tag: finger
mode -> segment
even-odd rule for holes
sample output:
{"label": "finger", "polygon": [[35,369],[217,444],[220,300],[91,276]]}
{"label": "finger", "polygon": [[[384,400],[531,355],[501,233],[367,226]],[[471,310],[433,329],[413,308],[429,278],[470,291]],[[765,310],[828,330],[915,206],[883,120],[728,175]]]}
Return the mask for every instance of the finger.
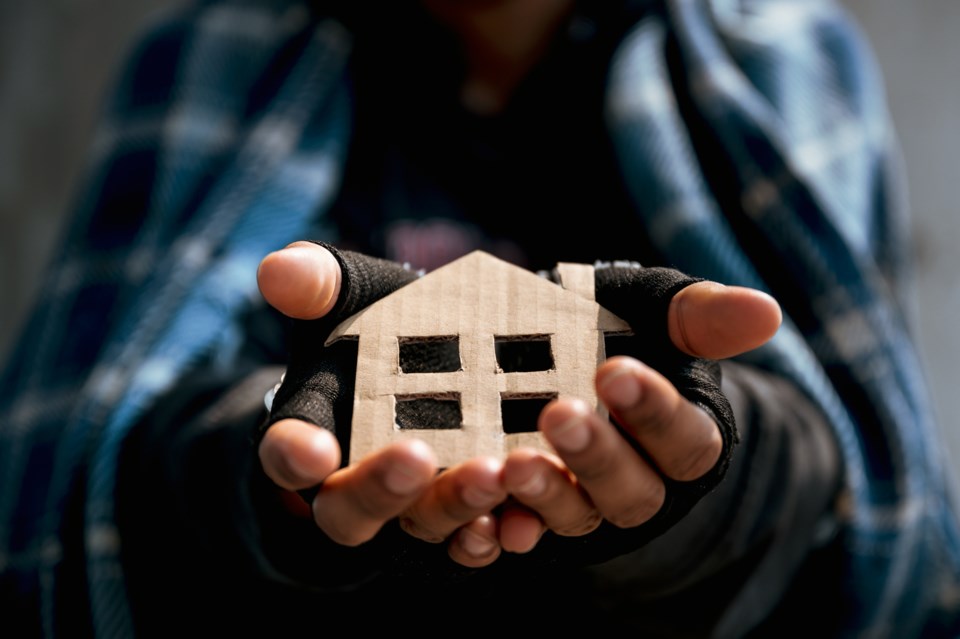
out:
{"label": "finger", "polygon": [[332,473],[324,482],[313,503],[313,515],[318,526],[335,542],[354,547],[371,539],[387,521],[397,516],[411,505],[433,481],[437,471],[437,460],[431,448],[421,441],[412,439],[393,444],[350,466]]}
{"label": "finger", "polygon": [[665,487],[659,475],[637,452],[633,447],[625,444],[622,436],[608,420],[602,418],[582,400],[561,398],[548,404],[541,413],[539,423],[540,429],[566,465],[576,476],[580,485],[603,517],[615,525],[626,528],[644,523],[660,510],[665,500]]}
{"label": "finger", "polygon": [[507,552],[518,553],[525,553],[533,550],[547,529],[546,525],[536,513],[519,503],[509,501],[500,514],[499,541],[501,548]]}
{"label": "finger", "polygon": [[503,502],[507,495],[502,483],[502,461],[493,458],[478,457],[443,471],[420,498],[400,518],[400,527],[413,536],[429,542],[438,543],[446,539],[456,530]]}
{"label": "finger", "polygon": [[260,263],[257,275],[259,288],[265,300],[272,306],[289,317],[297,319],[316,319],[322,317],[334,307],[339,295],[342,278],[341,269],[335,257],[327,249],[312,242],[300,241],[267,255]]}
{"label": "finger", "polygon": [[456,562],[468,567],[475,568],[486,566],[494,562],[502,552],[497,537],[497,520],[491,514],[485,514],[475,519],[459,529],[453,537],[448,548],[448,555]]}
{"label": "finger", "polygon": [[[580,486],[573,475],[558,458],[530,449],[517,449],[509,454],[504,465],[504,486],[516,500],[538,514],[548,528],[563,536],[579,536],[590,532],[600,525],[602,517],[590,499]],[[511,550],[521,542],[510,539]]]}
{"label": "finger", "polygon": [[662,472],[673,479],[684,481],[699,478],[715,466],[722,452],[723,442],[718,426],[705,411],[683,398],[672,384],[658,372],[634,359],[627,357],[612,357],[599,367],[596,380],[598,395],[616,421],[650,456]]}
{"label": "finger", "polygon": [[283,419],[268,428],[259,446],[258,452],[263,469],[270,479],[279,486],[288,490],[299,490],[317,485],[338,468],[341,461],[341,452],[336,438],[327,430],[297,419]]}
{"label": "finger", "polygon": [[675,346],[689,355],[702,358],[717,359],[731,357],[758,347],[773,337],[782,322],[782,312],[776,300],[762,291],[738,286],[725,286],[716,282],[704,281],[685,287],[672,298],[668,312],[668,332]]}

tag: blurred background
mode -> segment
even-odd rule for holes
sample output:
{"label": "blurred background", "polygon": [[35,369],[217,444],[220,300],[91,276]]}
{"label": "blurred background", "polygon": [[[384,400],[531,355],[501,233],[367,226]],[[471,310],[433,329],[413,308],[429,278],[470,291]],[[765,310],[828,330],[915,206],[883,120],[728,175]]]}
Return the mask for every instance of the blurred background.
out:
{"label": "blurred background", "polygon": [[[181,3],[170,0],[0,0],[0,296],[0,358],[5,357],[37,289],[40,277],[80,179],[100,99],[136,34],[159,13]],[[960,3],[955,0],[845,0],[874,47],[887,84],[889,104],[905,156],[914,220],[914,237],[918,274],[916,327],[945,436],[953,454],[960,456],[960,399],[955,368],[960,361],[960,251],[960,218],[957,214],[960,136],[960,84],[954,64],[960,64]]]}

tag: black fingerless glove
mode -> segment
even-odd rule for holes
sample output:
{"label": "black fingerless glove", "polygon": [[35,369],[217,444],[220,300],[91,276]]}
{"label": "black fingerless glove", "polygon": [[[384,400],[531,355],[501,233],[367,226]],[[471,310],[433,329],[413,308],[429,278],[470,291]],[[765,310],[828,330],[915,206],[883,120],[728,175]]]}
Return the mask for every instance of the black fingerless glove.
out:
{"label": "black fingerless glove", "polygon": [[[581,537],[562,537],[548,532],[527,558],[546,563],[562,562],[600,563],[639,548],[662,534],[685,516],[702,497],[714,489],[722,479],[729,464],[733,448],[739,440],[731,405],[720,389],[721,369],[717,361],[690,357],[673,346],[668,333],[668,310],[673,296],[688,285],[701,281],[673,269],[616,263],[595,267],[595,296],[598,303],[627,322],[634,333],[628,337],[613,337],[607,339],[607,357],[618,354],[634,357],[663,374],[685,398],[701,407],[713,418],[721,432],[723,447],[719,461],[710,471],[696,480],[683,482],[661,475],[666,487],[665,503],[654,517],[637,527],[622,530],[605,521],[597,531]],[[624,433],[625,442],[636,441],[628,434]]]}
{"label": "black fingerless glove", "polygon": [[335,434],[343,451],[349,450],[349,437],[356,369],[356,342],[342,340],[324,347],[326,340],[339,323],[417,278],[417,274],[394,262],[340,249],[322,242],[315,242],[331,252],[340,264],[342,275],[339,299],[333,309],[323,318],[310,321],[302,320],[294,321],[290,341],[288,366],[283,382],[275,393],[269,418],[263,425],[260,435],[275,422],[288,418],[300,419],[328,429]]}
{"label": "black fingerless glove", "polygon": [[[419,275],[397,263],[338,248],[322,242],[315,242],[331,251],[340,265],[342,273],[340,295],[334,308],[323,318],[311,321],[295,320],[292,326],[289,347],[288,366],[282,383],[276,391],[269,416],[262,425],[259,434],[260,439],[272,424],[287,418],[296,418],[330,430],[337,438],[343,453],[344,465],[348,457],[356,372],[357,342],[350,340],[339,340],[328,346],[323,346],[333,330],[344,320],[416,279]],[[419,540],[403,532],[396,521],[391,521],[372,540],[356,548],[348,548],[332,542],[317,527],[298,538],[294,545],[305,549],[306,553],[294,568],[300,577],[328,586],[338,582],[344,584],[363,581],[373,574],[399,579],[413,579],[440,583],[461,578],[475,572],[451,561],[443,544],[433,544]],[[311,504],[318,488],[299,491],[304,500]]]}
{"label": "black fingerless glove", "polygon": [[[608,339],[607,355],[624,354],[639,359],[668,378],[683,396],[703,408],[716,421],[723,438],[722,456],[714,468],[697,480],[682,483],[665,477],[666,499],[660,511],[650,521],[631,529],[620,529],[605,521],[597,531],[583,537],[562,537],[548,532],[533,551],[521,556],[504,556],[499,563],[528,562],[569,566],[598,563],[639,548],[669,529],[721,481],[738,438],[731,407],[720,390],[720,368],[717,362],[688,356],[673,346],[667,331],[668,307],[675,293],[698,280],[668,268],[649,268],[618,264],[595,267],[595,300],[628,323],[634,335]],[[288,368],[263,429],[283,418],[298,418],[333,431],[345,453],[349,448],[357,351],[356,342],[340,341],[325,347],[324,343],[338,323],[417,278],[416,274],[395,263],[325,245],[339,261],[343,274],[340,299],[332,311],[322,320],[294,322]],[[444,545],[423,543],[407,535],[391,522],[368,546],[383,554],[395,575],[454,577],[472,572],[447,559]],[[315,493],[315,489],[302,493],[309,501]],[[624,434],[625,443],[635,441],[630,435]]]}

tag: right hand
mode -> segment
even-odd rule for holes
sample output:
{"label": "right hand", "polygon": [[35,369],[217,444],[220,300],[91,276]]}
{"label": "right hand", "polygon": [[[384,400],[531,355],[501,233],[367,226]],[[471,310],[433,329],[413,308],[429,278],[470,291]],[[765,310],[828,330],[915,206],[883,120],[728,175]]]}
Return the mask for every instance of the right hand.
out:
{"label": "right hand", "polygon": [[[435,543],[446,541],[448,554],[457,563],[474,569],[494,563],[502,551],[497,539],[497,521],[490,511],[507,498],[502,482],[503,461],[491,458],[476,458],[440,472],[433,450],[421,440],[406,440],[392,444],[347,467],[341,468],[341,448],[332,430],[339,425],[286,417],[269,425],[259,445],[259,456],[266,475],[281,488],[292,492],[320,486],[311,504],[313,520],[330,539],[345,546],[357,546],[373,538],[387,521],[399,516],[402,528],[416,538]],[[289,317],[305,323],[323,318],[329,327],[386,294],[379,280],[373,287],[381,286],[373,295],[362,277],[369,271],[351,271],[350,290],[342,290],[344,280],[340,263],[328,249],[311,242],[296,242],[263,258],[258,271],[258,284],[266,302]],[[399,287],[414,276],[404,271],[395,273]],[[350,308],[336,305],[339,298],[353,298]],[[342,259],[353,259],[356,254],[340,251]],[[333,417],[332,405],[319,412]],[[402,271],[401,266],[383,262],[386,267]],[[352,391],[349,398],[327,398],[332,401],[352,400]],[[356,299],[358,294],[370,299]]]}

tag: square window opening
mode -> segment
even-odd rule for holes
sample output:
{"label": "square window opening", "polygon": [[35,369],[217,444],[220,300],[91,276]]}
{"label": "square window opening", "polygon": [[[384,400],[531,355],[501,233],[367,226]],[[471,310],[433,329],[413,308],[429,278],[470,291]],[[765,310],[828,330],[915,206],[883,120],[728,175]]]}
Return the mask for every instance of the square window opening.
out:
{"label": "square window opening", "polygon": [[550,335],[522,335],[520,336],[496,336],[494,342],[497,362],[500,370],[505,373],[547,371],[555,368]]}
{"label": "square window opening", "polygon": [[399,337],[399,365],[401,373],[436,373],[455,372],[462,369],[459,347],[459,336],[420,337]]}
{"label": "square window opening", "polygon": [[462,428],[462,415],[460,397],[458,393],[439,396],[397,396],[395,407],[395,423],[400,430],[452,430]]}
{"label": "square window opening", "polygon": [[501,395],[501,417],[504,433],[511,434],[537,432],[537,423],[540,412],[549,402],[557,397],[556,393],[549,394]]}

